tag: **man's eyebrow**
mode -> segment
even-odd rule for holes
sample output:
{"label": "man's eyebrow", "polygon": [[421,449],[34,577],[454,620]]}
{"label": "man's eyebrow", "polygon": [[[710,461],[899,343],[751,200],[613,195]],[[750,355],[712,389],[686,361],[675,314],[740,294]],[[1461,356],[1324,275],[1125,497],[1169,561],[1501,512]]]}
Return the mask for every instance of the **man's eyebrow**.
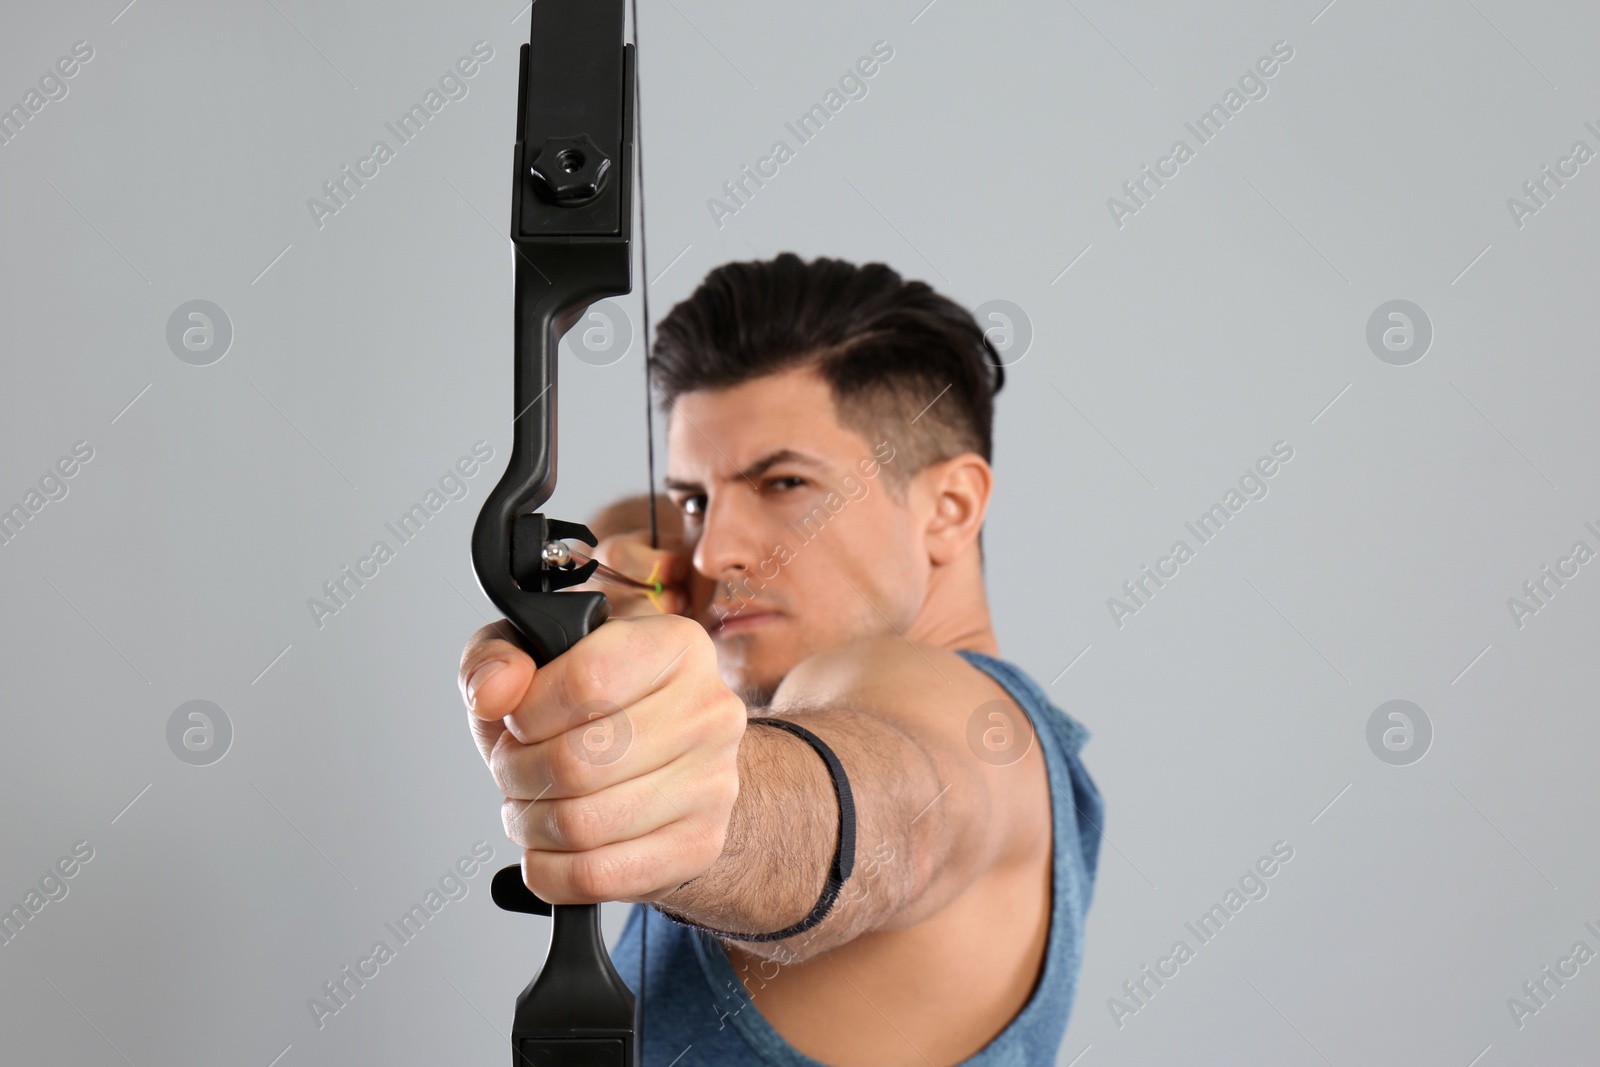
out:
{"label": "man's eyebrow", "polygon": [[775,451],[757,460],[741,471],[729,476],[726,480],[741,478],[750,481],[760,477],[773,467],[780,464],[789,463],[816,468],[823,465],[816,458],[788,448]]}
{"label": "man's eyebrow", "polygon": [[[816,469],[824,465],[820,460],[792,449],[785,448],[767,454],[741,470],[727,476],[722,480],[729,481],[744,480],[752,483],[772,468],[780,464],[791,463]],[[699,482],[680,481],[669,476],[664,479],[664,485],[669,491],[690,492],[704,489]]]}

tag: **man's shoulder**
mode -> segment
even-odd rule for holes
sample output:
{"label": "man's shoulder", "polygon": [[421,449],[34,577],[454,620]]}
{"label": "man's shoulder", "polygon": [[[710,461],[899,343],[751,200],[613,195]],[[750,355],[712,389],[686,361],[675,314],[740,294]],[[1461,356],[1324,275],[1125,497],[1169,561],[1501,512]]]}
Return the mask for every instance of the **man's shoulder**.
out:
{"label": "man's shoulder", "polygon": [[953,650],[890,635],[862,639],[809,656],[787,675],[773,697],[773,711],[800,710],[821,707],[852,707],[894,718],[910,715],[925,723],[932,712],[942,718],[952,713],[967,713],[987,701],[1010,698],[1004,688]]}

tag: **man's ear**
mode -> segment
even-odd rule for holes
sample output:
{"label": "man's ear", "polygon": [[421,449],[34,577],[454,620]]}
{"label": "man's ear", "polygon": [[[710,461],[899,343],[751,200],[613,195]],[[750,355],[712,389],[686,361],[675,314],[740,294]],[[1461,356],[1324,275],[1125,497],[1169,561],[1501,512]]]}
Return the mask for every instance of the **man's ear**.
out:
{"label": "man's ear", "polygon": [[979,539],[993,487],[993,474],[990,465],[976,453],[965,453],[925,468],[919,475],[930,503],[925,534],[930,561],[937,566],[950,563]]}

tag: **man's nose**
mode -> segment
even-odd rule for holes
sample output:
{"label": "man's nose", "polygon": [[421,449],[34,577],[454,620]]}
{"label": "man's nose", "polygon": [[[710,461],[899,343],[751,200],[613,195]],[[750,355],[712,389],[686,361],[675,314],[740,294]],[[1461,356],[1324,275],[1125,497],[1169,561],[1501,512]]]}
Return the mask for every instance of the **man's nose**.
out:
{"label": "man's nose", "polygon": [[739,500],[724,494],[718,499],[708,500],[693,555],[693,563],[696,570],[706,577],[720,581],[753,569],[760,558],[760,544],[752,518]]}

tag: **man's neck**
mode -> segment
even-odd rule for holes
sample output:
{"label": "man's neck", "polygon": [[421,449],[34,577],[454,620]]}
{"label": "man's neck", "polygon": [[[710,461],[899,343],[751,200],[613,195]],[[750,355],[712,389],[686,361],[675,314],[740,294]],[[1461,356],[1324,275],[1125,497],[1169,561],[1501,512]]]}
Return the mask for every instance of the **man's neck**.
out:
{"label": "man's neck", "polygon": [[984,582],[981,555],[975,544],[957,560],[935,569],[930,579],[928,595],[916,620],[906,635],[909,639],[953,650],[970,650],[993,656],[999,656],[999,648],[993,629]]}

